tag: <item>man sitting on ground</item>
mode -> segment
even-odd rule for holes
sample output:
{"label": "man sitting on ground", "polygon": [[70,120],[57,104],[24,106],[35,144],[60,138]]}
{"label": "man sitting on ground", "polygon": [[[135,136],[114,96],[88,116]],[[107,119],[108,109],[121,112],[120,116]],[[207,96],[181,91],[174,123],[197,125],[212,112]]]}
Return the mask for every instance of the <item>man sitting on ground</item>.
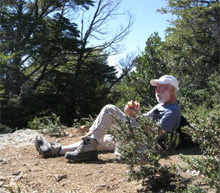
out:
{"label": "man sitting on ground", "polygon": [[[37,136],[35,140],[35,145],[37,150],[44,158],[49,157],[62,156],[64,155],[66,159],[74,161],[80,161],[93,160],[98,158],[98,151],[115,151],[115,155],[121,156],[119,151],[118,153],[117,143],[115,143],[112,136],[107,134],[107,132],[114,123],[114,117],[122,121],[126,121],[128,117],[133,125],[138,125],[136,118],[140,110],[140,106],[137,102],[136,108],[130,108],[128,104],[125,107],[123,113],[120,109],[113,105],[107,105],[103,107],[90,129],[86,136],[83,137],[81,142],[76,143],[66,146],[62,146],[58,143],[55,144],[46,142],[41,136]],[[158,79],[154,79],[150,81],[151,86],[156,86],[155,93],[158,104],[151,110],[147,113],[143,114],[143,116],[152,116],[154,120],[158,121],[161,127],[159,131],[158,137],[160,137],[165,133],[172,133],[179,127],[181,118],[181,111],[177,102],[178,81],[175,77],[168,75],[164,75]]]}

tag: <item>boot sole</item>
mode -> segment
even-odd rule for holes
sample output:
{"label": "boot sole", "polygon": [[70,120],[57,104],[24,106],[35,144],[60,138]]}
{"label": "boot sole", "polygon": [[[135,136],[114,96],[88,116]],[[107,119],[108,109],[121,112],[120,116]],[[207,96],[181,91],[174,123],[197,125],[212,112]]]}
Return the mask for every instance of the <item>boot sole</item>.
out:
{"label": "boot sole", "polygon": [[65,158],[69,160],[70,161],[90,161],[97,160],[98,158],[98,152],[96,151],[90,151],[88,152],[83,152],[83,154],[75,155],[65,155]]}

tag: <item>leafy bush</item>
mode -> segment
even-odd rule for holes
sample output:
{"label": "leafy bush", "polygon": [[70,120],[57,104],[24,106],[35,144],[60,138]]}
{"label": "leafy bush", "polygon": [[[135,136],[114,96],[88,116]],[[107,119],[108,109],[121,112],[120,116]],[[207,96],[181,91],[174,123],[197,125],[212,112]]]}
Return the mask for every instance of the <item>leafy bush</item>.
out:
{"label": "leafy bush", "polygon": [[54,114],[49,115],[51,116],[40,117],[42,118],[35,117],[32,121],[28,123],[28,127],[32,129],[39,130],[40,130],[44,133],[46,133],[52,135],[56,135],[60,136],[65,135],[64,128],[65,130],[66,126],[63,126],[60,121],[60,117],[59,117]]}
{"label": "leafy bush", "polygon": [[[117,124],[114,125],[110,131],[110,132],[114,137],[116,142],[120,144],[119,149],[124,161],[129,167],[128,180],[141,180],[143,186],[147,189],[144,191],[149,191],[158,192],[166,190],[173,191],[177,188],[175,184],[172,185],[172,181],[179,177],[175,175],[175,167],[169,167],[165,165],[160,164],[161,155],[163,155],[163,151],[161,147],[157,144],[158,131],[156,123],[150,119],[145,117],[141,117],[138,119],[139,125],[134,127],[129,120],[128,118],[126,123],[116,119]],[[178,187],[179,190],[183,187]],[[169,135],[168,138],[171,139]],[[173,140],[172,144],[175,142]]]}
{"label": "leafy bush", "polygon": [[88,118],[81,118],[80,120],[76,119],[74,119],[73,123],[73,127],[77,128],[81,126],[82,125],[87,126],[85,127],[90,127],[92,124],[94,120],[90,115]]}
{"label": "leafy bush", "polygon": [[198,142],[203,153],[203,157],[198,157],[180,156],[184,161],[188,163],[190,169],[199,171],[204,177],[203,181],[207,184],[212,188],[213,187],[217,189],[217,192],[220,192],[220,153],[219,155],[220,149],[220,111],[217,109],[207,113],[202,112],[200,108],[200,116],[195,116],[199,114],[199,113],[191,112],[190,116],[190,120],[194,128],[188,129],[188,130],[194,141]]}
{"label": "leafy bush", "polygon": [[[219,107],[209,113],[205,107],[206,106],[201,106],[193,110],[190,111],[188,119],[192,127],[185,127],[181,129],[190,136],[194,142],[198,143],[203,154],[202,156],[193,156],[179,155],[188,164],[187,168],[171,163],[171,166],[161,165],[160,162],[161,156],[165,155],[158,143],[157,135],[158,133],[156,124],[148,118],[142,117],[138,119],[139,125],[137,126],[133,126],[130,121],[124,122],[117,120],[115,126],[111,129],[111,133],[119,144],[124,144],[120,146],[119,150],[123,157],[125,162],[129,167],[128,180],[141,180],[143,186],[147,189],[144,191],[150,191],[157,192],[161,191],[182,192],[206,192],[203,186],[206,185],[210,188],[214,188],[218,192],[220,192],[220,186],[219,184],[220,178],[220,114]],[[186,182],[188,180],[178,174],[181,169],[185,170],[194,170],[199,171],[202,182],[198,182],[194,185]],[[164,145],[169,149],[174,143],[178,143],[178,134],[167,135],[167,141]],[[199,114],[201,116],[195,116]]]}

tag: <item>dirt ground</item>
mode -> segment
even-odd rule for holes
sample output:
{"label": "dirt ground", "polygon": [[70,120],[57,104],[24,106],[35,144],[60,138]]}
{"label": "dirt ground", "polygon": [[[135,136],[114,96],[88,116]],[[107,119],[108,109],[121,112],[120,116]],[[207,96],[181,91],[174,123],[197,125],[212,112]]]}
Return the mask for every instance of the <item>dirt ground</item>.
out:
{"label": "dirt ground", "polygon": [[[7,192],[19,192],[47,193],[51,192],[56,193],[95,193],[99,192],[130,193],[136,192],[142,188],[141,183],[136,181],[128,182],[127,177],[128,167],[124,164],[116,161],[116,158],[114,154],[110,152],[106,153],[100,153],[98,161],[79,163],[70,163],[63,157],[50,158],[46,159],[42,158],[35,149],[34,143],[21,146],[13,145],[6,145],[0,148],[0,193]],[[49,141],[58,142],[64,145],[79,141],[82,135],[83,134],[70,127],[66,132],[68,136],[56,138],[58,137],[43,136]],[[184,164],[177,155],[182,152],[177,152],[174,154],[169,156],[169,159],[160,160],[162,164],[168,164],[172,162],[180,164]],[[193,178],[195,180],[199,177],[197,172],[197,174],[190,172],[186,174],[189,178]],[[186,154],[196,154],[199,152],[192,149],[185,150]],[[209,192],[214,192],[210,190]]]}

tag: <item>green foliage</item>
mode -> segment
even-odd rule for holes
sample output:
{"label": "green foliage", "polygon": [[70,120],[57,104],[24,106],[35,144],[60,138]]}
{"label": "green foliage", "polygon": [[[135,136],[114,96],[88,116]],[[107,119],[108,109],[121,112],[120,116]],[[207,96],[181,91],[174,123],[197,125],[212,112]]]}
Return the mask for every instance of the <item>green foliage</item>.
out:
{"label": "green foliage", "polygon": [[37,117],[34,118],[33,121],[29,122],[28,125],[29,128],[37,130],[41,130],[43,133],[53,135],[60,136],[65,135],[64,129],[67,128],[61,124],[60,120],[61,119],[54,114],[51,114],[51,115],[39,118]]}
{"label": "green foliage", "polygon": [[[7,126],[13,129],[11,130],[14,131],[19,128],[21,128],[18,126],[23,125],[27,118],[27,116],[24,116],[25,112],[26,111],[22,109],[22,99],[20,96],[14,95],[14,96],[10,98],[7,100],[2,100],[1,103],[1,122],[2,124]],[[1,132],[3,132],[3,128],[1,128]],[[24,119],[20,120],[20,118],[21,117]]]}
{"label": "green foliage", "polygon": [[[144,117],[140,117],[138,120],[139,125],[135,126],[130,122],[129,117],[125,123],[116,119],[116,125],[112,127],[111,132],[115,139],[120,145],[118,150],[121,154],[123,158],[123,162],[129,166],[128,180],[141,180],[146,192],[147,191],[159,192],[162,191],[175,191],[175,185],[170,185],[171,183],[177,176],[174,175],[174,168],[163,165],[160,164],[161,154],[159,154],[163,151],[157,142],[158,138],[158,131],[156,123],[149,118]],[[179,187],[180,189],[183,187]]]}
{"label": "green foliage", "polygon": [[22,192],[20,187],[18,184],[15,190],[15,187],[11,187],[11,186],[8,187],[8,191],[11,193],[21,193]]}
{"label": "green foliage", "polygon": [[0,75],[1,73],[0,80],[0,99],[1,101],[6,99],[3,97],[5,93],[5,84],[4,86],[3,81],[4,77],[1,76],[6,73],[5,71],[6,69],[4,68],[4,64],[13,57],[13,55],[9,56],[6,55],[2,53],[0,53]]}
{"label": "green foliage", "polygon": [[[219,184],[220,178],[220,167],[219,163],[220,159],[219,155],[220,149],[220,112],[219,105],[217,105],[211,110],[207,109],[207,105],[205,102],[203,105],[199,106],[185,100],[184,103],[187,116],[191,126],[182,128],[181,130],[191,136],[194,142],[198,143],[203,154],[203,156],[189,156],[181,155],[181,157],[188,165],[188,170],[195,170],[200,172],[200,176],[203,181],[195,185],[191,184],[185,184],[181,176],[171,175],[183,167],[172,164],[171,168],[165,168],[159,164],[160,156],[155,153],[156,136],[157,132],[154,131],[155,125],[146,120],[142,119],[138,120],[140,125],[137,127],[132,126],[129,120],[125,123],[118,121],[118,125],[112,129],[112,133],[117,141],[124,145],[121,146],[120,150],[124,158],[124,162],[129,165],[129,180],[141,180],[143,185],[147,191],[151,190],[152,191],[156,182],[158,188],[167,189],[162,182],[172,184],[171,189],[176,192],[206,192],[203,186],[205,184],[219,192],[220,190]],[[169,150],[176,142],[178,145],[178,134],[170,135],[164,138],[168,141],[164,145]],[[219,86],[214,80],[212,83],[217,87],[212,87],[215,94]],[[142,128],[151,129],[151,135]],[[213,104],[216,103],[209,101]],[[162,170],[158,169],[162,167]]]}
{"label": "green foliage", "polygon": [[[63,7],[62,2],[58,1],[12,1],[6,2],[0,1],[3,5],[0,10],[1,18],[0,29],[1,27],[1,34],[0,38],[1,44],[0,50],[1,54],[1,95],[2,101],[1,105],[2,113],[1,120],[3,124],[8,125],[14,129],[25,127],[30,120],[35,116],[37,112],[47,111],[49,109],[33,109],[34,105],[36,108],[36,101],[31,97],[36,96],[36,88],[43,82],[46,81],[51,82],[50,72],[62,65],[68,60],[68,54],[76,52],[78,45],[78,32],[74,23],[72,23],[59,12],[59,8]],[[47,92],[46,96],[50,95],[46,89],[42,92]],[[90,1],[81,1],[82,4]],[[42,93],[41,89],[38,96]]]}
{"label": "green foliage", "polygon": [[93,120],[92,116],[87,117],[89,118],[81,118],[80,120],[76,119],[75,120],[74,118],[73,127],[78,128],[83,125],[87,127],[90,127],[94,121],[94,118]]}
{"label": "green foliage", "polygon": [[[73,125],[73,119],[78,119],[86,117],[90,114],[96,114],[104,104],[111,102],[114,95],[110,90],[116,82],[116,68],[107,66],[107,54],[102,50],[94,51],[86,48],[79,49],[80,45],[87,42],[80,42],[76,23],[72,22],[66,13],[67,9],[71,9],[74,15],[73,7],[81,5],[88,10],[88,6],[94,3],[90,0],[84,0],[82,1],[75,1],[75,3],[59,1],[27,1],[3,2],[4,6],[0,9],[1,19],[1,34],[0,38],[1,42],[0,54],[1,70],[0,96],[2,101],[1,106],[1,120],[2,124],[10,126],[12,129],[26,127],[28,122],[35,117],[39,117],[50,114],[52,112],[59,116],[62,123],[66,125]],[[83,60],[79,57],[83,56]]]}
{"label": "green foliage", "polygon": [[[2,35],[1,38],[2,45],[0,49],[1,53],[8,57],[12,58],[3,63],[2,67],[4,76],[1,76],[3,83],[5,86],[5,95],[20,95],[21,93],[33,90],[39,85],[41,80],[45,78],[50,70],[54,69],[63,64],[67,59],[67,55],[74,52],[78,46],[78,32],[74,23],[70,23],[70,21],[61,14],[58,13],[59,8],[63,6],[61,3],[52,1],[43,2],[39,0],[36,5],[33,1],[16,1],[5,5],[1,10],[1,31]],[[56,14],[51,14],[55,12],[56,10]]]}
{"label": "green foliage", "polygon": [[174,150],[175,148],[179,146],[180,142],[180,136],[178,132],[175,132],[171,134],[169,133],[164,133],[162,139],[159,140],[159,143],[163,149],[164,149],[168,151],[170,150]]}
{"label": "green foliage", "polygon": [[220,137],[219,139],[220,133],[220,114],[219,107],[215,110],[213,109],[212,111],[208,112],[201,108],[199,110],[191,110],[189,117],[191,124],[193,127],[191,129],[187,129],[189,133],[195,141],[199,143],[201,148],[204,153],[204,155],[215,156],[219,157],[220,159],[218,152],[219,152],[220,144]]}
{"label": "green foliage", "polygon": [[199,171],[204,177],[203,181],[211,187],[216,188],[218,193],[220,190],[219,182],[220,180],[220,164],[219,166],[220,156],[219,154],[220,150],[220,114],[219,107],[209,112],[203,107],[193,111],[191,110],[190,116],[189,116],[191,124],[194,126],[186,131],[192,136],[193,140],[200,144],[200,147],[203,153],[203,157],[198,157],[180,156],[184,161],[188,163],[190,169],[193,170]]}
{"label": "green foliage", "polygon": [[120,85],[119,84],[118,90],[122,97],[120,101],[124,104],[132,99],[140,102],[142,106],[146,106],[149,107],[149,103],[152,107],[155,103],[155,93],[154,88],[149,84],[150,80],[154,78],[158,78],[163,75],[169,72],[169,68],[167,67],[166,52],[163,48],[164,43],[158,35],[158,33],[153,33],[147,40],[145,50],[142,55],[138,56],[134,61],[134,65],[135,67],[133,71],[125,77]]}
{"label": "green foliage", "polygon": [[180,193],[207,193],[207,191],[201,188],[201,184],[197,183],[197,184],[193,186],[194,185],[188,185],[185,190]]}
{"label": "green foliage", "polygon": [[[219,153],[220,149],[220,112],[218,107],[209,112],[207,110],[205,106],[198,108],[198,106],[194,106],[197,110],[190,109],[189,116],[189,121],[192,127],[185,127],[181,129],[191,136],[194,142],[198,143],[203,154],[202,156],[191,156],[181,155],[180,157],[188,164],[187,169],[199,171],[202,182],[195,185],[185,183],[186,179],[178,175],[178,171],[182,169],[186,171],[186,168],[174,163],[172,163],[170,167],[160,164],[161,155],[165,155],[159,145],[158,147],[157,129],[157,125],[148,118],[140,117],[138,120],[139,125],[135,126],[130,122],[129,117],[125,123],[116,119],[116,124],[112,127],[111,132],[118,144],[120,144],[119,151],[123,157],[123,161],[129,166],[128,180],[141,180],[143,185],[146,190],[144,191],[165,191],[163,190],[174,192],[207,192],[202,186],[205,184],[212,188],[216,189],[218,193],[220,189],[219,183],[220,179],[220,167],[219,163],[220,159]],[[178,134],[174,134],[165,136],[165,142],[164,146],[167,147],[167,152],[179,141]]]}
{"label": "green foliage", "polygon": [[212,74],[208,79],[208,95],[205,96],[206,101],[207,105],[210,109],[210,107],[215,109],[220,103],[220,77],[218,73],[219,72],[216,72]]}
{"label": "green foliage", "polygon": [[177,16],[171,23],[171,27],[167,28],[167,35],[164,46],[167,51],[167,56],[170,69],[172,69],[173,74],[176,74],[180,82],[180,88],[181,95],[185,98],[190,98],[192,102],[198,105],[204,102],[207,102],[210,108],[211,101],[216,100],[216,94],[213,96],[209,90],[210,76],[212,80],[217,79],[213,77],[218,77],[220,66],[220,51],[219,47],[220,43],[219,32],[219,13],[220,9],[219,5],[219,1],[183,0],[185,1],[169,0],[167,8],[160,11],[165,13],[169,12]]}

